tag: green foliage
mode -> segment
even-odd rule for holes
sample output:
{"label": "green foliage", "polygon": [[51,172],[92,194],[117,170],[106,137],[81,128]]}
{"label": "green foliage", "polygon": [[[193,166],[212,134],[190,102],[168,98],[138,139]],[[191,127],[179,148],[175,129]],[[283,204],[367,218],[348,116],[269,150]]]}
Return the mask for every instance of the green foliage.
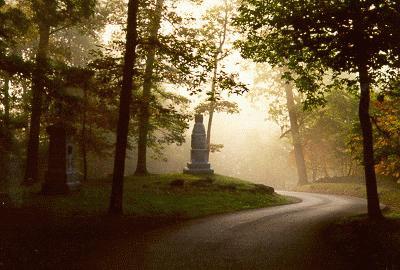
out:
{"label": "green foliage", "polygon": [[[28,18],[26,16],[20,9],[9,5],[6,5],[4,1],[3,3],[0,3],[0,48],[5,49],[6,45],[10,45],[15,44],[15,38],[27,31],[29,24]],[[1,52],[4,53],[4,51]]]}
{"label": "green foliage", "polygon": [[223,144],[210,144],[209,149],[210,147],[210,152],[213,153],[217,152],[221,152],[224,146]]}
{"label": "green foliage", "polygon": [[232,47],[234,34],[234,30],[231,23],[231,18],[235,12],[236,6],[236,2],[226,0],[221,4],[210,8],[203,17],[204,23],[200,29],[200,33],[203,39],[209,47],[205,60],[208,66],[207,78],[211,85],[210,90],[206,92],[206,100],[200,103],[196,108],[196,113],[208,114],[207,141],[208,147],[211,153],[218,152],[224,147],[220,144],[211,144],[211,138],[212,124],[214,112],[225,112],[230,114],[239,112],[238,106],[235,102],[231,102],[226,99],[224,92],[228,92],[228,98],[231,93],[240,95],[248,91],[247,86],[239,81],[239,77],[237,73],[229,72],[226,67],[227,61],[232,53]]}
{"label": "green foliage", "polygon": [[[93,13],[94,8],[96,4],[96,0],[60,0],[56,1],[52,0],[35,0],[31,1],[31,7],[33,14],[32,20],[39,25],[45,25],[49,27],[65,27],[75,24],[80,21],[84,18],[90,17]],[[22,3],[25,3],[25,0],[21,0]]]}
{"label": "green foliage", "polygon": [[[179,146],[185,142],[185,132],[189,127],[188,121],[192,118],[189,112],[189,100],[182,96],[156,87],[153,90],[153,94],[150,100],[150,112],[149,133],[147,139],[147,146],[152,149],[152,159],[165,159],[163,151],[166,145],[175,144]],[[130,134],[134,141],[137,141],[138,137],[138,133],[137,129],[139,125],[138,120],[139,111],[135,111],[132,113],[136,116],[132,120],[132,126]],[[139,96],[135,101],[134,107],[138,109],[141,101]]]}
{"label": "green foliage", "polygon": [[325,71],[323,67],[329,68],[336,72],[357,72],[359,64],[364,63],[376,73],[382,66],[394,66],[400,50],[400,34],[397,25],[400,19],[399,13],[400,9],[397,1],[332,1],[328,2],[312,0],[306,1],[256,1],[244,1],[240,8],[240,15],[236,19],[236,24],[241,27],[246,36],[246,40],[240,43],[244,55],[260,62],[267,61],[274,65],[285,65],[292,69],[298,70],[296,66],[309,75],[313,83],[317,82]]}
{"label": "green foliage", "polygon": [[153,76],[152,80],[156,83],[166,83],[178,86],[183,86],[193,93],[201,91],[200,87],[206,80],[206,73],[210,70],[205,56],[210,54],[209,44],[202,39],[195,24],[195,20],[189,15],[183,16],[178,12],[177,7],[174,3],[166,1],[162,10],[161,25],[165,24],[168,30],[158,31],[156,41],[150,35],[150,29],[152,29],[154,22],[149,19],[154,17],[156,11],[155,8],[156,1],[144,1],[139,11],[140,18],[138,27],[139,41],[139,45],[137,51],[139,58],[137,68],[139,83],[141,86],[145,70],[145,64],[147,52],[150,47],[154,47],[156,51]]}
{"label": "green foliage", "polygon": [[[140,109],[148,98],[150,109],[150,120],[147,144],[153,151],[153,158],[164,158],[163,151],[165,145],[176,143],[180,145],[185,141],[184,133],[187,128],[190,118],[188,107],[189,101],[182,96],[166,90],[166,85],[196,87],[192,79],[198,76],[194,70],[201,62],[197,54],[198,47],[193,40],[195,33],[188,22],[191,18],[182,18],[178,16],[174,9],[165,14],[166,23],[178,23],[179,27],[174,25],[172,32],[160,33],[155,41],[150,39],[148,30],[151,25],[147,15],[154,14],[154,3],[149,1],[147,5],[142,6],[139,10],[139,17],[147,17],[138,24],[139,44],[137,51],[138,57],[136,67],[135,86],[137,90],[133,101],[131,114],[130,147],[132,148],[138,139]],[[102,98],[99,102],[112,113],[116,108],[115,96],[119,93],[122,70],[122,59],[123,43],[120,36],[109,45],[98,50],[93,53],[94,59],[90,65],[95,71],[95,80]],[[144,100],[142,96],[146,65],[146,60],[149,48],[153,46],[156,48],[155,60],[153,64],[151,95]],[[112,118],[110,120],[115,123],[116,119]]]}
{"label": "green foliage", "polygon": [[22,73],[29,76],[30,70],[29,71],[30,66],[21,56],[17,54],[15,48],[20,40],[22,35],[26,34],[29,28],[30,24],[29,19],[24,12],[20,9],[14,6],[4,3],[0,4],[0,71],[4,71],[12,75],[18,73]]}
{"label": "green foliage", "polygon": [[224,112],[230,114],[239,113],[239,107],[237,103],[224,100],[220,101],[216,101],[212,103],[203,103],[199,104],[196,108],[196,113],[207,114],[212,110],[216,112]]}
{"label": "green foliage", "polygon": [[236,4],[232,1],[225,0],[219,5],[214,6],[208,10],[202,19],[204,22],[199,30],[201,39],[207,47],[207,53],[203,56],[208,68],[208,81],[212,81],[212,87],[207,93],[210,102],[221,98],[220,92],[226,91],[230,93],[241,94],[248,91],[248,89],[246,85],[239,81],[238,74],[227,70],[225,60],[229,58],[233,51],[232,45],[235,40],[235,30],[232,24],[232,18],[236,11]]}
{"label": "green foliage", "polygon": [[[293,90],[295,106],[294,110],[296,114],[299,126],[299,134],[303,147],[305,162],[310,176],[315,180],[320,177],[324,177],[332,173],[336,175],[342,175],[355,174],[359,172],[359,167],[355,158],[358,154],[351,151],[349,144],[353,134],[360,134],[357,123],[357,109],[358,111],[357,97],[347,85],[338,80],[330,85],[330,91],[324,95],[324,105],[316,107],[312,110],[304,110],[302,103],[308,97],[296,89]],[[289,116],[286,97],[284,89],[286,82],[282,77],[282,69],[277,68],[273,69],[266,64],[257,63],[255,66],[255,83],[249,95],[253,101],[262,100],[263,103],[267,101],[269,119],[277,123],[281,129],[281,137],[292,142],[292,131],[290,127]]]}
{"label": "green foliage", "polygon": [[318,170],[323,170],[333,171],[335,175],[353,175],[359,173],[359,168],[358,163],[355,159],[356,155],[349,146],[351,139],[354,134],[360,136],[359,129],[353,128],[359,126],[357,116],[358,106],[357,97],[349,93],[345,89],[338,87],[326,96],[326,105],[309,112],[305,112],[304,120],[302,128],[302,135],[304,139],[305,149],[311,167],[316,166]]}

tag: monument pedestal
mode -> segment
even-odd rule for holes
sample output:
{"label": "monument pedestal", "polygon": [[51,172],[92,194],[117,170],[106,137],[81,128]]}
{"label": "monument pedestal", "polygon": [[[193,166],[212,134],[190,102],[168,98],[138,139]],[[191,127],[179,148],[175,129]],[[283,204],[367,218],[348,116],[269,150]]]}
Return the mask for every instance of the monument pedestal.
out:
{"label": "monument pedestal", "polygon": [[64,127],[60,124],[56,124],[54,125],[48,126],[46,130],[49,135],[48,163],[48,169],[45,176],[45,181],[42,187],[42,193],[48,195],[53,195],[64,194],[68,193],[68,187],[66,183],[67,176],[66,173],[66,132]]}
{"label": "monument pedestal", "polygon": [[198,164],[188,163],[186,168],[184,168],[183,172],[189,174],[214,174],[214,171],[209,163]]}
{"label": "monument pedestal", "polygon": [[73,160],[73,147],[71,144],[67,144],[67,136],[65,128],[62,124],[56,124],[50,126],[46,129],[49,135],[48,165],[48,169],[45,176],[45,181],[42,187],[42,193],[46,195],[55,195],[66,194],[70,191],[79,189],[80,185],[78,174],[74,171],[72,162]]}
{"label": "monument pedestal", "polygon": [[191,141],[191,148],[192,146],[191,155],[191,162],[187,164],[187,166],[183,171],[184,173],[193,174],[213,174],[214,170],[211,168],[211,164],[208,161],[208,148],[206,140],[206,135],[205,128],[203,122],[203,115],[195,115],[195,124],[192,132]]}

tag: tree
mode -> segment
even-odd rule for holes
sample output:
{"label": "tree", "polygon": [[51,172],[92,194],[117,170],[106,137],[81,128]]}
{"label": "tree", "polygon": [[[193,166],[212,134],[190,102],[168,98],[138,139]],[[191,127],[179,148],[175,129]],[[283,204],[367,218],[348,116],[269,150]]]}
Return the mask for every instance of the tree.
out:
{"label": "tree", "polygon": [[285,83],[284,87],[286,96],[287,106],[289,116],[290,124],[290,129],[292,136],[296,164],[298,176],[298,184],[303,185],[308,183],[307,174],[303,150],[303,146],[300,134],[299,127],[298,119],[296,110],[296,106],[294,101],[293,86],[289,83]]}
{"label": "tree", "polygon": [[15,131],[22,127],[21,121],[15,114],[13,107],[18,99],[14,91],[10,91],[11,83],[21,78],[26,78],[30,76],[30,63],[26,61],[18,54],[16,48],[21,41],[21,36],[25,35],[29,29],[29,21],[25,14],[17,7],[0,1],[0,164],[0,178],[3,180],[8,178],[11,153],[15,146]]}
{"label": "tree", "polygon": [[[214,112],[216,108],[217,104],[217,78],[219,66],[219,62],[226,57],[223,50],[226,42],[227,36],[227,32],[230,16],[231,11],[232,13],[232,6],[229,6],[227,1],[224,1],[224,4],[222,8],[222,19],[219,13],[218,10],[213,13],[218,12],[217,14],[214,14],[213,18],[208,18],[210,26],[212,32],[217,32],[216,35],[218,39],[216,42],[216,49],[214,53],[212,67],[213,71],[212,72],[211,84],[210,95],[210,102],[209,107],[207,111],[209,116],[208,120],[207,129],[207,139],[208,150],[210,153],[211,143],[211,130]],[[214,26],[212,19],[215,19],[216,16],[217,20],[214,20],[220,25]]]}
{"label": "tree", "polygon": [[128,135],[130,112],[130,108],[132,97],[134,66],[136,59],[137,33],[137,14],[139,2],[138,0],[129,0],[128,5],[128,11],[126,37],[122,87],[120,95],[119,117],[117,131],[117,138],[115,156],[114,162],[113,181],[110,201],[109,212],[111,214],[122,214],[123,182],[124,176],[126,152]]}
{"label": "tree", "polygon": [[[116,93],[113,96],[113,101],[105,97],[102,92],[103,89],[99,86],[98,78],[94,76],[96,70],[92,64],[87,67],[82,68],[67,66],[62,71],[58,68],[59,74],[59,81],[55,90],[52,94],[44,120],[50,123],[56,122],[61,117],[68,132],[70,140],[78,144],[80,148],[82,156],[83,181],[86,182],[88,177],[88,154],[91,153],[104,156],[110,152],[111,143],[109,143],[105,134],[114,131],[114,122],[110,123],[110,116],[115,110],[109,111],[100,100],[103,99],[103,102],[110,103],[114,102]],[[70,91],[70,97],[60,96],[59,92]],[[62,103],[62,112],[53,108],[58,106]]]}
{"label": "tree", "polygon": [[354,176],[359,173],[360,167],[350,144],[351,139],[354,134],[360,135],[359,131],[357,117],[358,97],[340,84],[326,95],[326,104],[311,111],[307,111],[304,120],[303,137],[305,144],[305,155],[314,180],[316,180],[319,174],[324,177],[335,176]]}
{"label": "tree", "polygon": [[158,33],[161,26],[161,19],[163,12],[164,4],[164,0],[157,0],[153,15],[148,27],[149,37],[146,53],[146,64],[143,81],[143,89],[139,117],[138,140],[138,156],[135,174],[139,175],[143,175],[147,174],[147,144],[149,128],[150,111],[149,104],[150,106],[151,91],[153,84],[153,75],[156,58],[156,53],[158,46],[157,44],[158,40]]}
{"label": "tree", "polygon": [[234,73],[226,71],[224,60],[225,60],[232,54],[232,50],[231,46],[233,42],[234,30],[231,23],[236,7],[234,1],[224,0],[222,4],[209,9],[203,19],[207,21],[200,31],[201,34],[209,45],[210,56],[206,58],[210,69],[210,89],[207,93],[207,100],[198,105],[196,109],[196,113],[205,113],[209,115],[208,119],[206,137],[208,148],[208,154],[219,151],[224,145],[211,143],[211,135],[213,119],[215,112],[238,113],[239,109],[237,103],[225,100],[222,94],[222,90],[227,90],[231,93],[235,93],[239,94],[248,90],[246,86],[238,81],[238,75]]}
{"label": "tree", "polygon": [[[390,176],[397,180],[400,180],[400,135],[399,131],[400,121],[399,117],[400,113],[399,99],[398,94],[390,94],[379,100],[372,103],[372,107],[373,111],[371,119],[375,127],[374,133],[375,141],[374,139],[375,158],[377,163],[376,168],[377,172],[383,175]],[[358,138],[354,137],[355,141]],[[397,88],[395,92],[398,92]]]}
{"label": "tree", "polygon": [[[304,110],[303,105],[306,96],[293,86],[294,82],[290,82],[293,97],[294,109],[291,110],[296,114],[298,130],[298,136],[302,149],[305,164],[310,180],[314,181],[321,177],[329,177],[330,175],[341,176],[348,176],[358,173],[358,169],[356,157],[352,151],[348,144],[355,131],[358,135],[357,131],[354,127],[356,122],[357,114],[357,97],[354,93],[354,90],[347,89],[346,86],[340,83],[332,85],[333,89],[325,97],[326,101],[324,105],[310,110]],[[289,84],[282,77],[282,69],[272,69],[268,64],[256,63],[254,67],[255,78],[253,87],[249,95],[253,102],[260,101],[267,104],[269,118],[280,126],[281,130],[281,139],[287,138],[293,146],[293,135],[289,119],[288,102],[286,92],[282,90]],[[297,164],[294,148],[290,155]]]}
{"label": "tree", "polygon": [[25,173],[23,184],[30,184],[38,180],[39,141],[40,127],[40,120],[42,112],[42,98],[46,83],[46,76],[48,69],[48,56],[50,37],[53,34],[61,30],[72,26],[84,18],[89,17],[92,13],[95,2],[95,0],[86,1],[72,1],[62,0],[58,1],[52,0],[45,0],[43,1],[35,0],[31,2],[32,18],[32,22],[36,24],[38,29],[39,39],[35,60],[35,65],[32,74],[32,90],[31,111],[30,124]]}
{"label": "tree", "polygon": [[[137,30],[138,34],[137,59],[135,69],[134,83],[135,93],[131,107],[128,149],[138,149],[138,174],[143,174],[147,172],[147,155],[150,149],[153,159],[166,159],[163,150],[165,145],[175,143],[179,145],[185,141],[184,131],[188,128],[190,113],[188,106],[189,100],[166,89],[184,86],[193,90],[197,85],[196,80],[201,80],[201,75],[196,74],[195,68],[199,66],[202,58],[202,44],[196,41],[197,33],[193,27],[193,18],[183,18],[175,11],[176,7],[173,1],[165,3],[150,0],[140,2],[138,9]],[[96,89],[100,97],[101,107],[112,113],[118,106],[115,101],[116,92],[120,89],[120,82],[122,77],[123,55],[123,43],[122,37],[124,26],[121,22],[126,16],[126,6],[121,6],[119,1],[109,1],[113,12],[107,21],[116,27],[109,42],[95,52],[95,59],[90,63],[90,67],[94,69]],[[167,26],[164,30],[159,32],[160,25]],[[156,23],[159,18],[162,22]]]}
{"label": "tree", "polygon": [[[282,77],[284,74],[283,69],[267,69],[267,65],[257,64],[256,69],[255,85],[250,94],[253,98],[262,95],[266,96],[272,101],[269,102],[269,113],[271,120],[275,121],[281,128],[282,133],[281,138],[291,134],[291,141],[293,148],[298,177],[298,185],[302,185],[308,183],[306,163],[304,156],[304,141],[301,129],[302,129],[301,123],[304,113],[299,108],[299,103],[301,103],[301,98],[294,93],[294,86],[292,82],[286,82]],[[269,86],[265,86],[268,82]],[[259,83],[262,85],[260,89]]]}
{"label": "tree", "polygon": [[372,127],[369,112],[371,87],[375,82],[376,75],[380,73],[384,67],[394,67],[400,52],[400,31],[398,27],[400,19],[400,6],[397,1],[360,1],[319,1],[315,0],[301,1],[296,0],[288,1],[266,1],[257,0],[243,2],[236,23],[241,26],[246,34],[247,40],[242,43],[243,54],[259,61],[268,61],[275,65],[281,64],[285,61],[289,61],[290,68],[305,70],[314,63],[320,63],[322,68],[318,69],[319,73],[326,75],[330,72],[336,75],[345,73],[356,74],[360,90],[359,109],[359,119],[361,126],[363,138],[363,158],[366,182],[368,203],[368,213],[370,218],[378,218],[382,216],[379,203],[374,165]]}
{"label": "tree", "polygon": [[[185,87],[193,91],[198,90],[208,66],[204,56],[208,45],[199,38],[199,31],[190,15],[186,16],[180,15],[174,2],[166,2],[162,0],[148,1],[139,8],[139,15],[143,17],[139,25],[140,43],[138,49],[138,79],[137,84],[140,91],[136,97],[139,110],[133,114],[133,121],[138,130],[133,136],[137,138],[137,164],[135,174],[140,175],[147,174],[147,153],[150,148],[157,158],[162,156],[163,145],[173,143],[180,144],[184,142],[184,133],[187,128],[190,116],[186,107],[190,101],[165,89],[169,87]],[[167,27],[161,32],[162,26]]]}
{"label": "tree", "polygon": [[[53,65],[60,62],[56,65],[68,65],[64,78],[67,88],[78,88],[82,90],[78,102],[74,101],[63,105],[69,108],[71,113],[67,115],[65,119],[72,128],[70,135],[72,140],[79,145],[81,156],[82,180],[87,182],[90,163],[90,157],[94,157],[110,155],[113,151],[113,144],[110,139],[111,133],[115,132],[117,108],[117,96],[120,90],[120,81],[116,82],[106,81],[107,76],[114,67],[109,65],[106,58],[100,59],[101,49],[106,47],[102,40],[102,36],[106,26],[113,23],[113,16],[122,16],[118,7],[127,4],[115,1],[97,2],[90,18],[84,19],[74,26],[57,31],[52,38],[52,46],[50,52],[53,59]],[[118,67],[118,72],[122,77],[122,63]],[[122,14],[126,14],[126,8]]]}

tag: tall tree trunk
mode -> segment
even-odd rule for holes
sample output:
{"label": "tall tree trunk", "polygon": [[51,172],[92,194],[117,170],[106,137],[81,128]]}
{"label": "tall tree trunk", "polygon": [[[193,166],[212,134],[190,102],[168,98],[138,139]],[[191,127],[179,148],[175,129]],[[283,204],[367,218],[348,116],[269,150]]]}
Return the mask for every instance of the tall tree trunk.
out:
{"label": "tall tree trunk", "polygon": [[295,155],[296,164],[298,175],[298,185],[303,185],[308,183],[307,174],[302,144],[301,139],[299,132],[299,128],[294,99],[292,86],[289,83],[285,84],[285,89],[290,122],[292,136]]}
{"label": "tall tree trunk", "polygon": [[128,5],[127,30],[126,39],[124,61],[122,86],[120,96],[119,119],[118,119],[116,147],[114,164],[112,190],[110,199],[109,212],[111,214],[122,214],[123,184],[125,165],[127,143],[130,114],[130,107],[132,98],[133,84],[134,66],[136,59],[137,33],[137,13],[139,0],[129,0]]}
{"label": "tall tree trunk", "polygon": [[215,109],[215,99],[214,101],[216,90],[216,84],[218,68],[218,53],[215,57],[213,74],[211,86],[211,96],[212,100],[210,102],[210,108],[208,112],[209,116],[207,126],[207,132],[206,137],[208,150],[208,154],[207,161],[209,161],[210,150],[211,142],[211,134],[213,118],[214,113]]}
{"label": "tall tree trunk", "polygon": [[353,166],[353,164],[350,160],[349,162],[347,176],[352,176]]}
{"label": "tall tree trunk", "polygon": [[47,68],[47,58],[49,41],[50,31],[50,26],[43,24],[39,24],[39,44],[36,56],[36,61],[32,76],[32,88],[31,113],[29,135],[27,150],[25,173],[23,184],[30,184],[38,181],[38,171],[39,149],[40,121],[42,109],[42,95],[44,90],[45,76]]}
{"label": "tall tree trunk", "polygon": [[157,0],[155,10],[155,15],[150,23],[149,32],[150,32],[149,43],[147,51],[146,62],[146,66],[144,75],[143,88],[139,118],[138,155],[137,164],[136,168],[135,175],[145,175],[148,173],[147,168],[147,145],[149,128],[150,114],[150,106],[151,92],[153,85],[153,74],[156,55],[158,44],[158,32],[160,28],[161,24],[161,19],[164,2],[164,0]]}
{"label": "tall tree trunk", "polygon": [[210,148],[211,144],[211,133],[213,117],[214,113],[214,109],[211,109],[209,112],[209,117],[207,125],[207,140],[208,152],[208,156],[207,161],[209,161]]}
{"label": "tall tree trunk", "polygon": [[322,164],[324,175],[324,176],[328,178],[330,177],[326,161],[325,159],[322,160]]}
{"label": "tall tree trunk", "polygon": [[10,154],[12,146],[12,139],[13,135],[10,126],[10,96],[9,89],[10,79],[7,74],[4,79],[3,93],[4,97],[2,103],[4,107],[4,114],[1,120],[2,120],[3,125],[0,125],[0,143],[3,142],[4,144],[0,146],[0,192],[3,186],[2,185],[6,186],[9,181],[10,158]]}
{"label": "tall tree trunk", "polygon": [[4,81],[4,98],[3,102],[4,108],[4,120],[3,118],[4,123],[4,127],[7,129],[9,129],[10,119],[10,96],[9,89],[10,79],[8,75],[6,75]]}
{"label": "tall tree trunk", "polygon": [[87,183],[87,173],[88,169],[87,162],[87,115],[88,101],[87,88],[85,83],[85,86],[83,90],[84,92],[84,103],[82,124],[81,139],[81,146],[83,165],[83,181]]}
{"label": "tall tree trunk", "polygon": [[8,127],[10,120],[10,99],[9,86],[10,80],[8,76],[7,75],[4,81],[4,98],[3,102],[4,108],[4,123],[6,127]]}
{"label": "tall tree trunk", "polygon": [[[27,80],[22,80],[21,83],[22,91],[23,109],[24,112],[29,112],[30,109],[28,103],[29,103],[28,96],[29,98],[28,92],[29,92],[28,88],[29,88]],[[23,120],[25,127],[24,136],[24,140],[27,141],[28,141],[29,137],[29,129],[28,127],[29,117],[28,113],[24,113],[23,116]]]}
{"label": "tall tree trunk", "polygon": [[209,160],[211,141],[211,135],[212,125],[215,108],[216,103],[215,99],[216,89],[216,84],[218,72],[218,69],[219,59],[223,51],[223,47],[224,47],[226,41],[228,21],[229,20],[228,15],[228,10],[227,3],[225,0],[225,11],[223,25],[223,30],[220,39],[217,50],[214,57],[213,69],[213,73],[211,85],[211,97],[210,108],[208,112],[209,114],[208,122],[207,127],[207,132],[206,137],[208,149],[208,154],[207,161]]}
{"label": "tall tree trunk", "polygon": [[359,118],[362,130],[363,140],[363,150],[364,166],[366,186],[367,193],[368,209],[368,214],[371,219],[377,219],[382,218],[382,215],[379,203],[379,199],[377,189],[377,184],[375,171],[374,164],[373,139],[372,126],[370,117],[369,113],[370,99],[370,80],[368,72],[367,64],[360,64],[358,68],[361,93],[359,105]]}
{"label": "tall tree trunk", "polygon": [[315,182],[317,180],[318,172],[318,163],[314,153],[313,152],[313,148],[311,148],[310,161],[312,177],[312,182]]}

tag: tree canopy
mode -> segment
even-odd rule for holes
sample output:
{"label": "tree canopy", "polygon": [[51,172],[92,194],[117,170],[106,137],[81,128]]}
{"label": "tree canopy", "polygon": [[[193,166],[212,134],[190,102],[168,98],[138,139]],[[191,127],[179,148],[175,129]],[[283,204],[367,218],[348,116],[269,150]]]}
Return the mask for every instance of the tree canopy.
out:
{"label": "tree canopy", "polygon": [[287,76],[296,81],[306,93],[321,93],[320,88],[316,81],[323,82],[324,76],[329,75],[334,78],[344,73],[348,75],[352,73],[357,75],[353,81],[360,83],[360,94],[359,115],[363,137],[363,152],[368,199],[368,206],[370,217],[381,217],[378,199],[374,166],[372,126],[369,113],[371,85],[384,68],[394,69],[398,68],[398,61],[400,54],[400,38],[398,25],[400,21],[400,3],[396,1],[318,1],[314,0],[304,1],[293,0],[289,1],[274,1],[250,0],[242,2],[240,9],[240,14],[236,19],[236,24],[241,27],[246,38],[239,44],[244,55],[260,62],[267,61],[273,65],[287,67],[294,76]]}

